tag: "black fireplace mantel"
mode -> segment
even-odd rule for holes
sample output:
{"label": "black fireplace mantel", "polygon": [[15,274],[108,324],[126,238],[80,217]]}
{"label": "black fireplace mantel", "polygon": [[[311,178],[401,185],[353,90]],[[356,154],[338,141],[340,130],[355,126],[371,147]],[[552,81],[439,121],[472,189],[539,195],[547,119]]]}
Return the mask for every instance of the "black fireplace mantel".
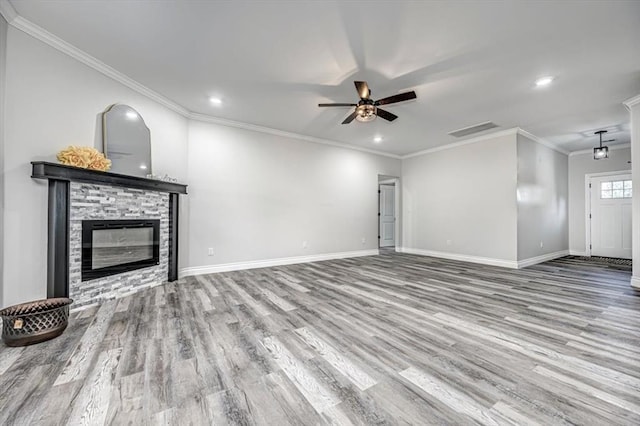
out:
{"label": "black fireplace mantel", "polygon": [[187,194],[187,185],[177,183],[120,174],[92,170],[42,161],[35,161],[31,163],[33,165],[31,178],[44,179],[52,179],[66,181],[73,181],[96,184],[116,186],[162,192],[181,194]]}
{"label": "black fireplace mantel", "polygon": [[178,277],[178,222],[179,194],[187,194],[187,186],[182,184],[113,173],[90,170],[76,167],[41,161],[33,161],[31,178],[48,180],[48,249],[47,272],[47,297],[69,297],[69,222],[70,200],[70,182],[74,181],[93,184],[115,186],[169,193],[169,248],[168,281],[175,281]]}

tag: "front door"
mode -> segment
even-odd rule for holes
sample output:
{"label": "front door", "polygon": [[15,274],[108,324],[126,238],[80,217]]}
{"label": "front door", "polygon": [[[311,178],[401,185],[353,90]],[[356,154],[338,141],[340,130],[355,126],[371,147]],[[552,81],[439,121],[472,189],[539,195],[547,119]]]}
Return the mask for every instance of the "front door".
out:
{"label": "front door", "polygon": [[379,247],[391,247],[395,246],[395,185],[380,184],[379,187],[379,232],[380,234]]}
{"label": "front door", "polygon": [[591,211],[591,255],[617,258],[632,259],[632,182],[630,174],[604,176],[591,178],[591,190],[590,197]]}

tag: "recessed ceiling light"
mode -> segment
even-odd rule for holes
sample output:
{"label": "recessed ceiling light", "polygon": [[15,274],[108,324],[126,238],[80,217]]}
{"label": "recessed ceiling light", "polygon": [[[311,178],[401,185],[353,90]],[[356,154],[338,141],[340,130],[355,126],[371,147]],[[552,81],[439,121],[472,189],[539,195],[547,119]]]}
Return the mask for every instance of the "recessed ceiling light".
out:
{"label": "recessed ceiling light", "polygon": [[374,140],[375,143],[380,143],[382,141],[382,137],[380,136],[375,136],[373,140]]}
{"label": "recessed ceiling light", "polygon": [[222,104],[222,100],[220,98],[214,97],[210,97],[209,100],[212,104],[217,105],[218,105]]}
{"label": "recessed ceiling light", "polygon": [[535,83],[537,87],[541,87],[546,86],[553,82],[554,78],[553,76],[544,76],[546,77],[542,77],[536,80]]}

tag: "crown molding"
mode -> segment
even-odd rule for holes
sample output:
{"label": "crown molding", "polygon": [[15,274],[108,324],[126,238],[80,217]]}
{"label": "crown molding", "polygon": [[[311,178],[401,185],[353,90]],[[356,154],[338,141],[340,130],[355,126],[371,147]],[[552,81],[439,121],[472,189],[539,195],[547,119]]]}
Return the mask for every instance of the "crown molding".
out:
{"label": "crown molding", "polygon": [[15,28],[45,43],[84,64],[156,102],[185,117],[189,116],[189,111],[185,108],[109,66],[92,56],[54,35],[37,25],[20,16],[16,16],[10,23]]}
{"label": "crown molding", "polygon": [[301,140],[331,146],[359,151],[368,153],[398,159],[403,158],[398,155],[357,146],[335,141],[300,134],[271,128],[242,122],[219,118],[203,114],[195,113],[189,113],[188,118],[192,120],[202,122],[252,131],[283,137]]}
{"label": "crown molding", "polygon": [[351,145],[344,143],[314,137],[246,123],[229,120],[192,112],[113,68],[94,57],[54,35],[37,25],[18,15],[7,0],[0,0],[1,12],[5,14],[4,6],[7,6],[8,13],[13,13],[10,25],[43,42],[133,90],[183,116],[188,119],[279,136],[303,140],[316,143],[365,152],[373,154],[398,159],[402,158],[398,155]]}
{"label": "crown molding", "polygon": [[2,15],[6,21],[10,24],[18,17],[18,15],[15,9],[11,3],[7,0],[0,0],[0,15]]}
{"label": "crown molding", "polygon": [[640,94],[627,100],[623,102],[624,105],[629,109],[630,109],[635,106],[640,104]]}
{"label": "crown molding", "polygon": [[406,159],[429,154],[445,150],[452,149],[462,146],[476,143],[502,136],[515,135],[518,133],[519,128],[514,128],[503,130],[464,140],[461,141],[432,148],[405,155],[400,158]]}
{"label": "crown molding", "polygon": [[470,144],[481,142],[486,140],[509,135],[520,135],[565,155],[569,155],[569,152],[562,149],[556,145],[548,141],[538,137],[518,127],[508,129],[486,134],[458,142],[420,151],[402,156],[401,159],[406,159],[423,155],[429,154]]}
{"label": "crown molding", "polygon": [[[570,153],[569,154],[570,158],[572,156],[587,154],[593,154],[593,148],[589,148],[591,149],[587,149],[576,151],[574,151]],[[617,150],[621,149],[630,148],[631,145],[628,143],[624,143],[626,144],[608,145],[609,150]]]}
{"label": "crown molding", "polygon": [[562,149],[553,143],[538,137],[520,128],[519,127],[517,133],[522,136],[526,137],[538,143],[556,151],[565,155],[569,155],[569,152]]}

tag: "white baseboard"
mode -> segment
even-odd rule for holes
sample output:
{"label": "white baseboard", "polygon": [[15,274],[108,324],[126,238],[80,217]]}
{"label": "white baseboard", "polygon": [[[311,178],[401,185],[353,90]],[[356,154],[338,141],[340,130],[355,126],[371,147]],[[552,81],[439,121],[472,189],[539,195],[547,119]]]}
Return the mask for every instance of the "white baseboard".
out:
{"label": "white baseboard", "polygon": [[631,286],[632,287],[640,290],[640,277],[632,276],[630,284]]}
{"label": "white baseboard", "polygon": [[179,272],[179,278],[196,275],[242,270],[294,264],[355,257],[378,255],[379,249],[373,249],[371,250],[364,250],[323,254],[271,259],[232,263],[183,268]]}
{"label": "white baseboard", "polygon": [[590,255],[585,251],[569,250],[569,255],[576,256],[588,257]]}
{"label": "white baseboard", "polygon": [[570,254],[570,250],[563,250],[557,252],[545,254],[531,258],[518,261],[517,264],[518,269],[524,268],[536,264],[545,262],[551,260],[566,256]]}
{"label": "white baseboard", "polygon": [[500,259],[475,256],[443,252],[410,248],[403,247],[396,250],[403,253],[405,253],[447,259],[488,265],[516,269],[518,268],[518,262],[516,261]]}

